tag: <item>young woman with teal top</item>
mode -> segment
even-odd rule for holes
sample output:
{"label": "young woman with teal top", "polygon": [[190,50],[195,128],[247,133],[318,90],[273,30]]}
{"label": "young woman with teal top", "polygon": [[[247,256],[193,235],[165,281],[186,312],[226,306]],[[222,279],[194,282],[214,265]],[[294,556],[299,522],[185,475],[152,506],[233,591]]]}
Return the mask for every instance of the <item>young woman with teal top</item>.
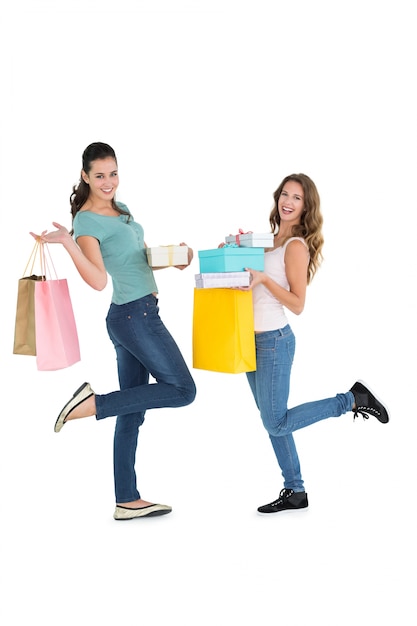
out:
{"label": "young woman with teal top", "polygon": [[[54,429],[58,433],[68,421],[95,415],[97,420],[117,415],[114,437],[114,472],[116,507],[113,517],[118,520],[165,514],[173,510],[168,505],[152,503],[142,498],[138,489],[135,468],[138,434],[148,409],[186,406],[194,401],[196,393],[195,384],[178,346],[160,319],[155,278],[147,259],[143,227],[135,221],[126,205],[116,201],[115,196],[119,183],[117,160],[113,148],[106,143],[97,142],[89,145],[83,152],[81,178],[70,197],[73,228],[70,232],[56,221],[52,223],[57,230],[32,236],[48,243],[61,243],[69,254],[83,280],[95,290],[104,290],[109,274],[112,280],[113,294],[106,320],[108,333],[116,352],[120,389],[106,394],[95,394],[89,383],[82,384],[65,405],[57,418]],[[188,247],[188,262],[192,261],[193,251]],[[188,266],[175,266],[182,270]]]}

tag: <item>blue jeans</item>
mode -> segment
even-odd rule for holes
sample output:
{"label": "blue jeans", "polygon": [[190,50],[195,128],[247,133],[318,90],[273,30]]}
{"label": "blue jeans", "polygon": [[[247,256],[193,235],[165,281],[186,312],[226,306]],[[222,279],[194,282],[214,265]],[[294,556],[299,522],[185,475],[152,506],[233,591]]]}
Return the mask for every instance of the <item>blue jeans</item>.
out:
{"label": "blue jeans", "polygon": [[351,410],[354,403],[354,397],[351,391],[330,398],[307,403],[288,409],[287,406],[290,388],[290,378],[295,349],[295,337],[289,324],[282,329],[255,334],[256,348],[256,371],[247,373],[247,378],[261,416],[264,426],[268,433],[284,479],[284,487],[299,492],[304,490],[304,484],[301,474],[300,464],[292,432],[331,417],[337,417]]}
{"label": "blue jeans", "polygon": [[[95,396],[96,404],[96,416],[98,420],[111,416],[117,416],[114,437],[114,474],[116,502],[121,503],[131,502],[141,497],[136,484],[135,462],[139,427],[143,424],[146,410],[168,407],[178,407],[187,405],[195,401],[196,389],[192,376],[177,345],[159,317],[158,299],[151,294],[138,300],[122,305],[111,304],[106,320],[108,333],[116,351],[120,391]],[[156,382],[148,382],[151,375]]]}

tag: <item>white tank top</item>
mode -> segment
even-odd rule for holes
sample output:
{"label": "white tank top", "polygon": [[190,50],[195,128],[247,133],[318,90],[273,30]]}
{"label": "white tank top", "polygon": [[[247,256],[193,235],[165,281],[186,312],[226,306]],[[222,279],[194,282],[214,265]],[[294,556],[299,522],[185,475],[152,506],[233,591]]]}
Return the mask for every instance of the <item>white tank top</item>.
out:
{"label": "white tank top", "polygon": [[[253,290],[254,319],[255,331],[262,332],[284,328],[288,323],[284,307],[271,293],[264,285],[257,285]],[[273,250],[265,253],[264,272],[273,280],[282,287],[289,290],[289,285],[285,270],[285,253],[287,245],[292,241],[299,240],[307,247],[305,240],[299,237],[292,237],[287,240],[284,245]]]}

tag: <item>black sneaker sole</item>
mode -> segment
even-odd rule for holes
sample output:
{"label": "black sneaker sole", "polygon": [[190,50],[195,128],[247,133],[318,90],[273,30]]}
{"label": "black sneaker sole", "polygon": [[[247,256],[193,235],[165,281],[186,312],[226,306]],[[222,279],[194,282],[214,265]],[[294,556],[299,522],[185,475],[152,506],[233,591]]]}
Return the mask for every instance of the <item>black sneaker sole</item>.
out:
{"label": "black sneaker sole", "polygon": [[282,509],[276,511],[264,512],[257,510],[257,514],[264,516],[273,515],[279,513],[283,513],[301,511],[305,511],[308,509],[308,505],[302,507]]}

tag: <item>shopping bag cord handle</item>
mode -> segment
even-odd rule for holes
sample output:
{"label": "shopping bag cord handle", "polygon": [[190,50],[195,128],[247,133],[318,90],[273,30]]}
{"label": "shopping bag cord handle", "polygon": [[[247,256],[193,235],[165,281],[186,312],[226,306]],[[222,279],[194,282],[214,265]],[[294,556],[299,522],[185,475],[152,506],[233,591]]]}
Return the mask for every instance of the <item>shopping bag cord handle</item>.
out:
{"label": "shopping bag cord handle", "polygon": [[38,252],[39,246],[39,240],[38,238],[35,242],[35,243],[23,273],[23,276],[26,276],[27,271],[30,264],[31,264],[30,270],[30,274],[33,274],[35,259],[36,261],[36,256]]}
{"label": "shopping bag cord handle", "polygon": [[[49,248],[46,242],[40,242],[41,249],[40,253],[41,263],[41,268],[42,280],[46,280],[48,276],[51,278],[51,272],[50,267],[51,265],[56,279],[58,279],[57,273],[51,256]],[[46,256],[45,251],[48,251]],[[49,258],[48,260],[47,255]]]}

